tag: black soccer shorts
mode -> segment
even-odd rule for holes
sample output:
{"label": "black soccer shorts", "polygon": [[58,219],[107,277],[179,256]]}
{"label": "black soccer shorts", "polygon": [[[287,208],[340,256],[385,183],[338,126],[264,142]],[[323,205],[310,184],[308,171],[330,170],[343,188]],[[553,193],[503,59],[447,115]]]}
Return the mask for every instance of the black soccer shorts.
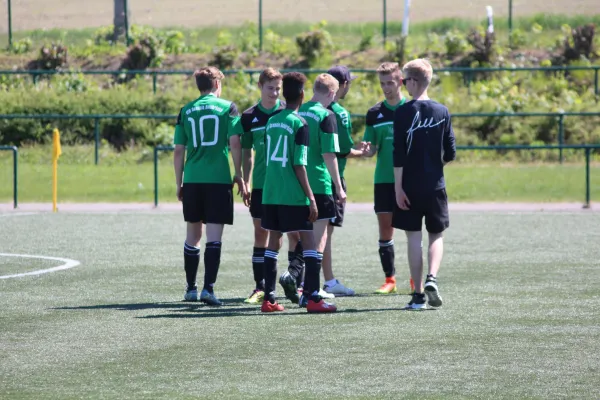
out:
{"label": "black soccer shorts", "polygon": [[447,194],[445,189],[440,189],[428,195],[415,195],[407,194],[409,200],[411,204],[409,210],[402,210],[395,204],[392,221],[392,227],[406,231],[422,231],[423,218],[425,218],[425,224],[426,228],[429,233],[441,233],[449,227],[449,222],[448,201]]}
{"label": "black soccer shorts", "polygon": [[[335,217],[330,221],[330,225],[337,227],[342,227],[344,218],[346,202],[342,203],[338,203],[336,194],[335,185],[332,184],[333,196],[335,203]],[[346,183],[344,178],[341,178],[341,182],[344,192],[347,192]]]}
{"label": "black soccer shorts", "polygon": [[375,213],[392,213],[394,209],[396,203],[395,194],[395,183],[379,183],[374,185],[374,207]]}
{"label": "black soccer shorts", "polygon": [[261,219],[263,214],[263,208],[262,199],[263,189],[253,189],[251,193],[251,198],[250,213],[252,218],[257,219]]}
{"label": "black soccer shorts", "polygon": [[332,195],[318,194],[314,194],[316,204],[318,211],[318,215],[317,220],[322,220],[326,219],[331,220],[336,217],[336,202]]}
{"label": "black soccer shorts", "polygon": [[234,212],[233,207],[233,201],[232,184],[200,183],[184,183],[182,188],[183,198],[183,215],[186,222],[196,223],[201,221],[205,224],[209,223],[216,224],[232,225]]}
{"label": "black soccer shorts", "polygon": [[266,230],[273,231],[277,231],[283,233],[301,231],[313,231],[313,224],[309,221],[310,211],[309,206],[298,206],[282,205],[264,204],[263,209],[261,223],[261,227]]}

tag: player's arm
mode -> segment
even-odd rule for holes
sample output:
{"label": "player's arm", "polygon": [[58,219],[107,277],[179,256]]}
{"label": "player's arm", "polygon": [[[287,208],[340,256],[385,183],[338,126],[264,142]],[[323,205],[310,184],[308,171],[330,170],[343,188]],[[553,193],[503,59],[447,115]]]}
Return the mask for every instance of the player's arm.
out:
{"label": "player's arm", "polygon": [[337,153],[337,158],[352,158],[361,157],[363,154],[364,145],[361,143],[355,147],[352,137],[352,128],[349,115],[346,111],[336,114],[337,121],[339,145],[341,152]]}
{"label": "player's arm", "polygon": [[337,122],[334,114],[330,112],[330,114],[320,123],[321,137],[322,155],[336,189],[336,193],[340,201],[345,201],[346,197],[345,191],[343,190],[337,162],[337,153],[339,153],[339,145],[337,131]]}
{"label": "player's arm", "polygon": [[393,148],[393,158],[394,170],[395,186],[396,200],[397,204],[400,209],[407,210],[410,205],[410,203],[403,189],[403,171],[406,161],[406,136],[407,128],[403,122],[405,119],[400,116],[403,107],[399,107],[394,114],[393,131],[394,129]]}
{"label": "player's arm", "polygon": [[375,131],[369,117],[369,114],[367,114],[366,119],[366,125],[365,132],[363,138],[363,143],[370,144],[363,153],[363,157],[372,157],[378,152],[378,148]]}
{"label": "player's arm", "polygon": [[185,155],[187,140],[185,133],[181,116],[181,109],[180,111],[175,128],[174,141],[175,146],[174,153],[174,168],[175,172],[176,184],[177,196],[179,200],[182,200],[182,194],[181,189],[182,185]]}
{"label": "player's arm", "polygon": [[310,214],[309,219],[312,223],[315,221],[318,215],[315,198],[309,183],[306,170],[307,160],[307,156],[309,141],[309,132],[308,125],[305,124],[296,132],[295,141],[293,165],[295,174],[302,188],[310,203]]}
{"label": "player's arm", "polygon": [[451,116],[448,111],[446,114],[446,120],[445,129],[443,135],[443,151],[442,160],[444,165],[448,164],[456,159],[456,150],[455,135],[452,127],[451,120]]}
{"label": "player's arm", "polygon": [[238,194],[241,194],[244,198],[247,194],[247,190],[243,180],[241,167],[242,163],[242,152],[241,139],[242,131],[240,117],[235,103],[231,103],[229,112],[228,135],[229,144],[231,151],[234,167],[234,175],[233,180],[238,186]]}
{"label": "player's arm", "polygon": [[253,148],[253,134],[249,126],[245,126],[243,118],[241,124],[243,132],[241,139],[242,155],[242,169],[244,181],[248,187],[252,173],[254,161]]}

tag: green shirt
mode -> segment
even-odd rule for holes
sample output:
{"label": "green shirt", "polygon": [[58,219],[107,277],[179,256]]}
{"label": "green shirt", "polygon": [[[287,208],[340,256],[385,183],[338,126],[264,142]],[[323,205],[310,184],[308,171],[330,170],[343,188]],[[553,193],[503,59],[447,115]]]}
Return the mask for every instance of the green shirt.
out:
{"label": "green shirt", "polygon": [[269,118],[280,111],[285,108],[285,103],[277,100],[276,105],[270,110],[265,109],[259,102],[242,113],[241,120],[241,125],[243,130],[242,143],[242,148],[247,149],[254,149],[255,153],[252,177],[252,189],[262,189],[264,184],[266,166],[265,163],[265,127]]}
{"label": "green shirt", "polygon": [[306,166],[309,141],[309,129],[305,120],[292,110],[284,109],[269,119],[266,126],[265,135],[266,148],[265,177],[262,198],[262,204],[301,206],[309,205],[309,201],[295,173],[294,166]]}
{"label": "green shirt", "polygon": [[200,97],[184,106],[179,113],[175,130],[174,145],[186,145],[186,157],[183,176],[183,183],[214,183],[231,184],[232,180],[228,157],[229,150],[228,143],[231,136],[241,134],[240,117],[235,103],[219,98],[212,94],[208,94]]}
{"label": "green shirt", "polygon": [[338,165],[340,177],[344,178],[344,171],[346,166],[347,160],[346,156],[350,153],[354,145],[352,137],[352,125],[350,115],[348,111],[338,103],[334,102],[327,108],[334,112],[336,117],[340,151],[338,154]]}
{"label": "green shirt", "polygon": [[301,106],[299,110],[299,115],[303,117],[308,123],[310,134],[310,144],[308,152],[308,160],[307,173],[310,185],[313,193],[318,194],[332,195],[332,180],[324,160],[323,154],[328,153],[340,153],[337,131],[337,122],[334,113],[330,110],[326,109],[321,103],[309,101]]}
{"label": "green shirt", "polygon": [[377,159],[374,177],[374,183],[394,183],[393,150],[393,140],[394,136],[393,131],[393,127],[394,113],[397,108],[405,103],[406,99],[402,98],[400,102],[395,106],[391,106],[385,101],[378,103],[367,111],[366,118],[366,127],[363,141],[370,142],[372,146],[377,146]]}

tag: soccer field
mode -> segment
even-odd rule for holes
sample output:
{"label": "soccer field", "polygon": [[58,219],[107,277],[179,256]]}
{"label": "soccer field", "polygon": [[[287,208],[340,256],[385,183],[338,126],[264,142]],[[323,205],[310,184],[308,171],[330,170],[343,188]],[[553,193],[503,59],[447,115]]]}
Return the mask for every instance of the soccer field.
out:
{"label": "soccer field", "polygon": [[[405,239],[398,231],[396,238],[396,264],[403,294],[384,297],[371,294],[383,281],[377,250],[377,226],[372,212],[350,212],[346,224],[334,237],[334,268],[343,282],[357,290],[357,297],[335,299],[340,311],[332,315],[310,315],[284,299],[285,313],[262,315],[257,307],[242,303],[253,287],[250,259],[253,237],[249,215],[237,213],[234,227],[226,227],[221,268],[215,291],[226,303],[220,309],[181,302],[185,283],[182,262],[184,224],[179,213],[138,212],[118,213],[0,214],[0,253],[61,257],[81,262],[73,268],[36,276],[0,279],[1,306],[0,311],[0,398],[22,399],[127,398],[316,398],[320,399],[433,398],[593,398],[600,368],[597,356],[600,342],[599,310],[600,212],[453,212],[446,238],[446,252],[439,279],[445,303],[442,309],[419,312],[401,311],[409,299]],[[59,266],[63,261],[0,256],[0,275],[24,273]]]}

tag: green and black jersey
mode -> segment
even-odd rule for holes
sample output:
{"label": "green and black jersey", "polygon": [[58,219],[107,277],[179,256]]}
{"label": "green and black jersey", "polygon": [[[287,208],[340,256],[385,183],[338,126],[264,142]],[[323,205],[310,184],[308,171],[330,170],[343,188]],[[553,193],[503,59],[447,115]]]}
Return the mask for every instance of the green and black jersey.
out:
{"label": "green and black jersey", "polygon": [[380,102],[368,110],[366,117],[366,127],[363,141],[370,142],[372,146],[377,146],[377,159],[374,177],[374,183],[394,183],[393,149],[393,142],[394,136],[393,129],[394,113],[397,108],[405,103],[405,98],[404,98],[395,106],[390,106],[386,101]]}
{"label": "green and black jersey", "polygon": [[344,173],[347,161],[347,156],[351,151],[354,145],[352,137],[352,124],[349,112],[337,102],[334,102],[327,108],[333,111],[336,117],[338,134],[340,152],[338,154],[338,166],[340,177],[344,178]]}
{"label": "green and black jersey", "polygon": [[240,117],[235,103],[220,98],[212,94],[206,94],[185,105],[180,111],[177,120],[173,144],[186,146],[186,157],[183,176],[183,183],[216,183],[231,184],[232,180],[228,157],[229,151],[229,138],[234,135],[241,135]]}
{"label": "green and black jersey", "polygon": [[332,195],[332,180],[323,157],[325,153],[340,153],[337,130],[337,123],[335,115],[332,111],[327,109],[319,102],[307,102],[300,107],[299,114],[307,121],[310,133],[310,144],[308,152],[308,160],[307,173],[310,185],[313,193],[318,194]]}
{"label": "green and black jersey", "polygon": [[304,191],[296,175],[294,166],[306,166],[308,161],[309,131],[306,121],[293,110],[284,109],[268,120],[265,131],[265,175],[262,199],[262,204],[305,206],[310,204],[309,200]]}
{"label": "green and black jersey", "polygon": [[265,109],[259,102],[242,113],[241,120],[241,124],[243,132],[242,141],[242,148],[247,149],[254,149],[255,153],[252,177],[252,189],[262,189],[264,184],[266,166],[265,163],[265,130],[267,122],[271,116],[279,112],[285,108],[285,103],[278,100],[276,104],[272,109]]}

